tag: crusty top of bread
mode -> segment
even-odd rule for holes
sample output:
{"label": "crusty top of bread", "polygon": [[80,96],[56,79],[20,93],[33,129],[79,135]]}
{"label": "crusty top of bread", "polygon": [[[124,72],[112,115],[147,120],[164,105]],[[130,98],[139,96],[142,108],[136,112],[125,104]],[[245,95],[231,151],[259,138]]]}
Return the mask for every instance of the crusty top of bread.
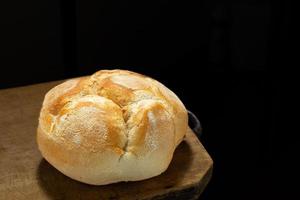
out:
{"label": "crusty top of bread", "polygon": [[[46,94],[40,114],[37,140],[43,156],[56,168],[71,178],[91,184],[98,185],[121,181],[140,180],[160,174],[166,169],[170,162],[176,146],[182,141],[187,129],[187,113],[185,107],[176,95],[162,84],[155,80],[140,74],[123,70],[101,70],[91,76],[69,80],[53,88]],[[132,172],[134,166],[137,172]]]}

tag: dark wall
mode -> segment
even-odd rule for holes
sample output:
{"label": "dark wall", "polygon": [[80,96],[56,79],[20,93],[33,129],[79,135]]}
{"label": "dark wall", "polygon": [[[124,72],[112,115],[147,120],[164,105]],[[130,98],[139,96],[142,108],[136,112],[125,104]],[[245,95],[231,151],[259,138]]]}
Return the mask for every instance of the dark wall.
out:
{"label": "dark wall", "polygon": [[289,1],[242,1],[234,2],[215,1],[189,2],[164,0],[159,2],[143,1],[77,1],[73,3],[55,1],[19,1],[7,3],[0,7],[0,41],[1,45],[0,64],[0,88],[8,87],[90,74],[100,69],[124,68],[146,74],[157,79],[175,91],[189,109],[196,113],[203,125],[204,134],[201,140],[215,161],[213,178],[203,195],[203,199],[256,199],[274,197],[287,197],[283,186],[276,183],[285,181],[285,174],[289,174],[288,166],[284,165],[285,161],[285,153],[278,153],[276,148],[283,145],[279,136],[281,129],[282,74],[291,62],[290,13],[291,5]]}
{"label": "dark wall", "polygon": [[[78,35],[78,61],[80,71],[85,71],[87,67],[93,71],[98,68],[95,65],[107,67],[109,66],[118,67],[128,66],[138,69],[138,71],[149,73],[155,76],[162,76],[170,73],[165,68],[177,70],[175,67],[184,66],[191,70],[193,64],[200,65],[207,62],[208,18],[205,6],[193,3],[184,4],[179,1],[163,1],[156,2],[124,1],[122,3],[110,2],[93,1],[93,3],[82,1],[78,1],[78,21],[77,25]],[[209,66],[201,66],[206,68]]]}
{"label": "dark wall", "polygon": [[[289,23],[290,15],[288,2],[252,1],[242,1],[234,3],[225,3],[221,1],[208,1],[183,3],[179,1],[169,1],[165,0],[157,2],[124,1],[120,2],[112,1],[91,1],[87,2],[78,0],[72,3],[58,0],[41,2],[32,0],[27,2],[19,1],[11,1],[1,6],[0,32],[1,52],[1,88],[9,87],[91,73],[101,68],[127,68],[153,76],[158,79],[179,85],[177,79],[188,76],[197,77],[202,74],[248,72],[262,73],[276,71],[275,65],[288,59]],[[196,68],[199,72],[191,74]],[[170,70],[174,77],[170,79]]]}
{"label": "dark wall", "polygon": [[61,32],[61,28],[60,5],[58,0],[48,1],[29,0],[29,1],[14,0],[2,2],[0,8],[0,88],[10,87],[62,78],[64,72],[63,63]]}

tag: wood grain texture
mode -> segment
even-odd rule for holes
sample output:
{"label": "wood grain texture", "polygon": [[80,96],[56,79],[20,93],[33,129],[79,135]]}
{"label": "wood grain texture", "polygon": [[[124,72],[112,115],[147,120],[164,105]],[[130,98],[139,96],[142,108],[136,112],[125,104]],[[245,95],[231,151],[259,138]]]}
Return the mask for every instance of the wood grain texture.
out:
{"label": "wood grain texture", "polygon": [[103,186],[92,186],[75,181],[63,175],[44,160],[38,150],[36,142],[36,130],[38,122],[38,116],[45,93],[51,88],[62,81],[52,82],[4,90],[0,90],[0,199],[86,199],[105,200],[120,199],[124,200],[143,199],[147,200],[152,199],[197,199],[209,181],[212,173],[213,162],[208,154],[193,132],[189,130],[184,140],[178,147],[175,152],[173,159],[167,171],[159,176],[146,180],[142,181],[123,183],[119,183]]}

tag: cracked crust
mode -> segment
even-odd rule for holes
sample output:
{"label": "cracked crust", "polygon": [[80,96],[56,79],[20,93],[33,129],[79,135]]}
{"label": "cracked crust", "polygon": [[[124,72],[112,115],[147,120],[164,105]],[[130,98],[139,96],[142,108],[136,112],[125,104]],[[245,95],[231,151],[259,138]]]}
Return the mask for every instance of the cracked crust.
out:
{"label": "cracked crust", "polygon": [[175,94],[159,82],[147,77],[133,72],[122,70],[101,70],[88,77],[69,80],[53,88],[46,94],[40,114],[37,138],[39,148],[44,158],[62,173],[76,180],[95,185],[100,185],[123,181],[143,180],[160,174],[166,170],[172,158],[176,146],[182,141],[187,129],[187,113],[185,107]]}

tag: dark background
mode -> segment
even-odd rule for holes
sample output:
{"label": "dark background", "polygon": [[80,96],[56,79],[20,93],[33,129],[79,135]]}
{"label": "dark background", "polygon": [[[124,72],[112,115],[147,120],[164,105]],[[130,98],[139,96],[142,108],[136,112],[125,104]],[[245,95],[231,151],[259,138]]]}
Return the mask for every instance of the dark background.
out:
{"label": "dark background", "polygon": [[281,131],[283,78],[282,73],[287,66],[291,65],[291,44],[290,33],[291,5],[289,1],[240,1],[236,2],[210,1],[108,1],[96,0],[71,2],[55,0],[40,1],[36,0],[14,0],[1,3],[0,10],[0,89],[90,74],[98,70],[118,68],[133,70],[150,76],[162,82],[176,93],[182,100],[188,109],[192,110],[201,120],[203,127],[202,142],[214,160],[214,169],[213,178],[203,194],[201,199],[256,199],[281,197],[285,200],[289,194],[286,177],[293,176],[287,163],[291,158],[283,150],[277,151],[278,145],[283,149],[283,142],[288,150],[295,148],[287,144],[285,139],[279,137]]}

